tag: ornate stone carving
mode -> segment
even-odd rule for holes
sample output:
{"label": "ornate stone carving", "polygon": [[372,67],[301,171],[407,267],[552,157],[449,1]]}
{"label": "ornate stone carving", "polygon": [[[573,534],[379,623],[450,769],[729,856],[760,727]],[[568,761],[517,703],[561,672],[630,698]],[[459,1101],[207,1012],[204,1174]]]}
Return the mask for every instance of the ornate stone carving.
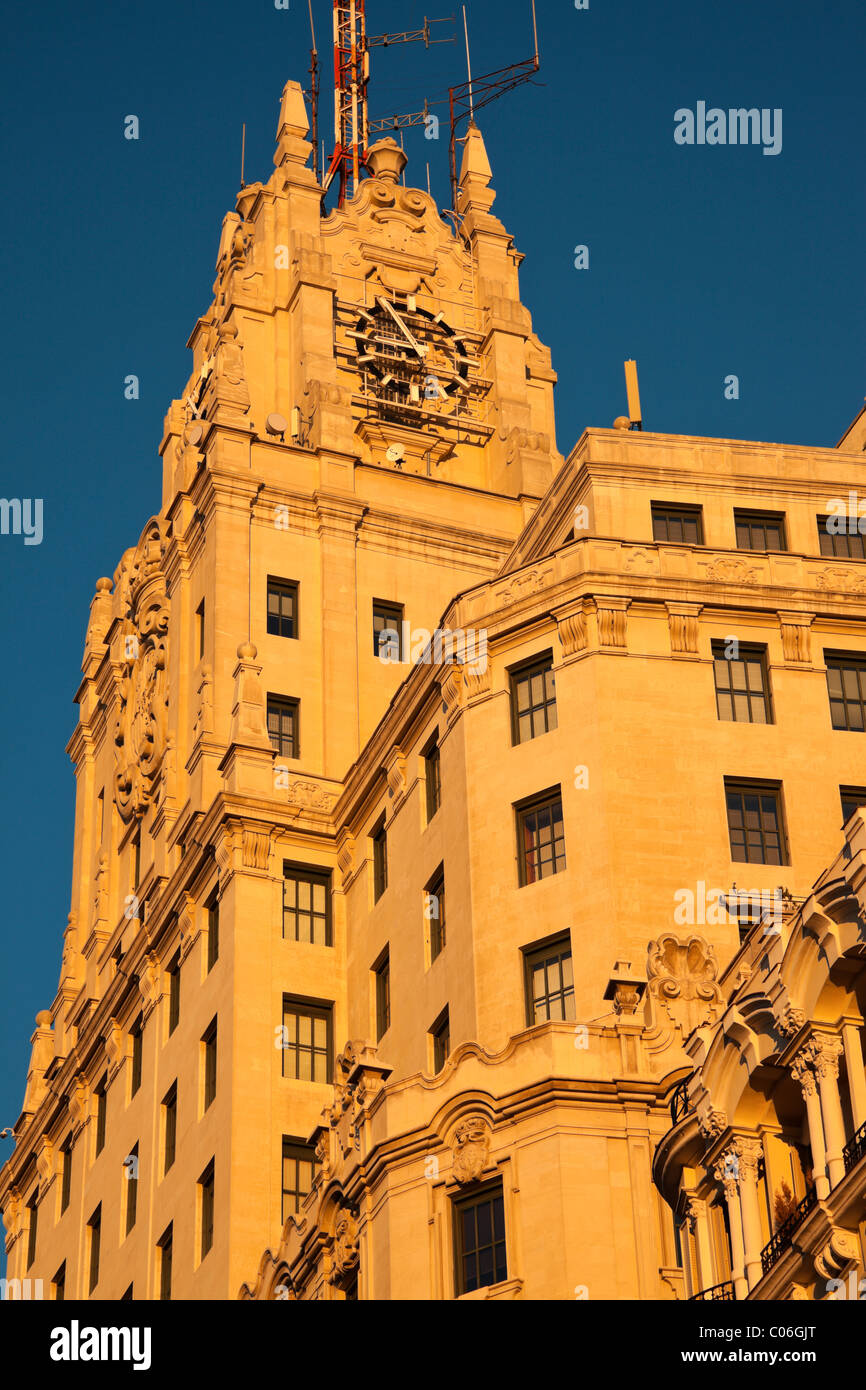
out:
{"label": "ornate stone carving", "polygon": [[331,1282],[340,1283],[357,1269],[359,1261],[359,1232],[356,1216],[347,1208],[341,1208],[336,1219],[332,1257]]}
{"label": "ornate stone carving", "polygon": [[597,609],[598,637],[600,645],[625,648],[627,635],[626,610],[628,605],[628,601],[620,601],[615,605],[610,601],[599,600]]}
{"label": "ornate stone carving", "polygon": [[54,1037],[50,1012],[45,1009],[36,1014],[36,1028],[31,1037],[31,1056],[22,1110],[28,1113],[34,1113],[47,1093],[43,1075],[54,1058]]}
{"label": "ornate stone carving", "polygon": [[713,1142],[722,1134],[727,1127],[728,1122],[726,1111],[710,1106],[699,1116],[698,1124],[700,1132],[708,1142]]}
{"label": "ornate stone carving", "polygon": [[814,1060],[815,1072],[819,1079],[837,1079],[839,1072],[839,1060],[843,1052],[843,1044],[841,1038],[835,1035],[819,1033],[815,1035],[810,1047]]}
{"label": "ornate stone carving", "polygon": [[143,959],[138,976],[139,991],[143,1001],[142,1018],[146,1019],[152,1011],[160,997],[161,977],[160,964],[157,956],[153,953],[148,953]]}
{"label": "ornate stone carving", "polygon": [[356,853],[357,843],[354,837],[345,827],[341,827],[337,840],[337,860],[341,875],[343,888],[346,889],[350,880],[356,869]]}
{"label": "ornate stone carving", "polygon": [[126,1048],[126,1035],[120,1023],[112,1017],[107,1023],[105,1029],[105,1046],[108,1063],[108,1075],[109,1081],[115,1076],[125,1058]]}
{"label": "ornate stone carving", "polygon": [[514,602],[520,598],[536,593],[542,589],[552,580],[554,573],[553,566],[547,565],[527,570],[516,574],[511,581],[495,591],[493,596],[494,600],[504,605]]}
{"label": "ornate stone carving", "polygon": [[78,1073],[75,1078],[70,1089],[69,1100],[69,1111],[72,1123],[73,1132],[77,1133],[83,1126],[89,1117],[90,1095],[90,1088],[86,1076],[82,1073]]}
{"label": "ornate stone carving", "polygon": [[402,750],[398,745],[394,745],[386,756],[383,766],[386,776],[389,795],[393,799],[395,806],[401,801],[407,790],[407,763],[406,758]]}
{"label": "ornate stone carving", "polygon": [[444,668],[438,682],[447,720],[450,724],[463,706],[465,689],[465,681],[463,668],[458,665],[450,664]]}
{"label": "ornate stone carving", "polygon": [[683,653],[696,654],[698,650],[699,616],[701,609],[700,605],[683,605],[667,603],[666,607],[668,615],[671,649],[673,653]]}
{"label": "ornate stone carving", "polygon": [[490,1144],[490,1131],[488,1123],[483,1116],[468,1116],[457,1127],[452,1142],[452,1176],[462,1185],[478,1180],[486,1167]]}
{"label": "ornate stone carving", "polygon": [[167,651],[169,610],[164,569],[165,538],[160,520],[156,517],[147,524],[132,559],[125,563],[121,593],[125,601],[125,624],[120,640],[120,676],[114,730],[115,754],[114,798],[123,822],[129,822],[134,815],[141,815],[153,798],[165,749],[168,718]]}
{"label": "ornate stone carving", "polygon": [[55,1150],[52,1142],[47,1134],[42,1134],[36,1143],[36,1167],[39,1180],[40,1194],[55,1173]]}
{"label": "ornate stone carving", "polygon": [[813,1057],[808,1045],[799,1052],[793,1060],[790,1068],[791,1076],[801,1086],[804,1096],[808,1097],[816,1095],[817,1089],[817,1083],[813,1067]]}
{"label": "ornate stone carving", "polygon": [[804,1025],[806,1020],[805,1011],[787,1004],[783,1010],[775,1015],[777,1032],[782,1036],[790,1038],[796,1035]]}
{"label": "ornate stone carving", "polygon": [[839,1227],[833,1227],[830,1239],[826,1241],[814,1258],[814,1266],[819,1276],[826,1280],[837,1278],[853,1262],[859,1265],[861,1258],[860,1242],[856,1233]]}
{"label": "ornate stone carving", "polygon": [[732,1147],[736,1154],[738,1162],[738,1174],[739,1178],[753,1185],[757,1183],[759,1165],[763,1157],[763,1146],[758,1140],[739,1136],[735,1140]]}
{"label": "ornate stone carving", "polygon": [[587,642],[586,616],[582,607],[571,612],[556,615],[558,632],[564,655],[571,656],[586,648]]}
{"label": "ornate stone carving", "polygon": [[201,668],[198,690],[198,706],[193,731],[193,737],[194,741],[206,733],[213,732],[213,675],[211,667],[205,663]]}
{"label": "ornate stone carving", "polygon": [[331,814],[338,798],[338,793],[322,787],[320,783],[307,779],[294,779],[289,783],[288,792],[289,803],[310,811],[315,811],[327,815]]}
{"label": "ornate stone carving", "polygon": [[757,584],[763,582],[763,575],[757,567],[748,565],[744,560],[724,557],[715,559],[708,564],[706,570],[706,578],[733,584]]}
{"label": "ornate stone carving", "polygon": [[242,844],[242,859],[245,867],[266,870],[268,866],[270,846],[270,833],[266,831],[260,831],[244,828]]}
{"label": "ornate stone carving", "polygon": [[855,571],[840,567],[829,566],[819,572],[816,581],[816,587],[822,591],[841,591],[856,593],[866,593],[866,575],[860,570]]}
{"label": "ornate stone carving", "polygon": [[707,1022],[713,1022],[720,1015],[723,1005],[721,992],[717,982],[718,968],[713,948],[701,937],[693,935],[683,940],[670,932],[649,944],[647,968],[650,995],[674,1025],[681,1026],[685,1034]]}
{"label": "ornate stone carving", "polygon": [[810,627],[814,615],[804,615],[779,612],[779,616],[784,657],[786,661],[794,663],[807,663],[811,661],[810,642]]}

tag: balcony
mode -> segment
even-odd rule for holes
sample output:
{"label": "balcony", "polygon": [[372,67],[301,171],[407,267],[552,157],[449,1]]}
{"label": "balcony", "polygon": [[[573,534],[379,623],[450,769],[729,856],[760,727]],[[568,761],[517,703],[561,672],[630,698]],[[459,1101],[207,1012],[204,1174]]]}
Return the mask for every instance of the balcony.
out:
{"label": "balcony", "polygon": [[669,1103],[672,1125],[677,1125],[689,1111],[688,1090],[688,1077],[676,1086],[671,1095]]}
{"label": "balcony", "polygon": [[690,1301],[735,1301],[734,1289],[731,1280],[703,1290],[691,1296]]}
{"label": "balcony", "polygon": [[812,1186],[807,1190],[806,1194],[793,1211],[779,1227],[771,1239],[763,1249],[761,1255],[762,1275],[767,1274],[791,1245],[794,1234],[805,1217],[818,1203],[816,1188]]}
{"label": "balcony", "polygon": [[866,1122],[856,1132],[843,1151],[843,1156],[845,1172],[849,1173],[866,1154]]}

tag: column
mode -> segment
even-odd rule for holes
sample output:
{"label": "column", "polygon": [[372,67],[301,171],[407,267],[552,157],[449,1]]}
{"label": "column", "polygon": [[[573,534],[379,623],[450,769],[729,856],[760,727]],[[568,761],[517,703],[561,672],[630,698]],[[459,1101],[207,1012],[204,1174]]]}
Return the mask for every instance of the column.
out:
{"label": "column", "polygon": [[814,1065],[818,1081],[826,1147],[826,1158],[830,1188],[835,1187],[842,1179],[845,1173],[843,1154],[845,1139],[844,1120],[838,1086],[839,1058],[843,1050],[842,1040],[834,1034],[817,1034],[813,1041],[815,1061]]}
{"label": "column", "polygon": [[689,1195],[687,1199],[687,1214],[695,1239],[698,1262],[696,1293],[712,1286],[714,1282],[711,1245],[709,1233],[706,1202]]}
{"label": "column", "polygon": [[739,1183],[743,1233],[745,1277],[750,1291],[760,1281],[763,1272],[761,1261],[762,1241],[758,1197],[758,1163],[763,1154],[762,1145],[756,1140],[738,1138],[734,1145],[738,1159]]}
{"label": "column", "polygon": [[727,1206],[731,1245],[731,1276],[736,1300],[744,1300],[748,1292],[748,1284],[746,1280],[742,1215],[738,1178],[739,1170],[739,1159],[735,1148],[731,1147],[724,1152],[714,1170],[714,1175],[723,1188]]}
{"label": "column", "polygon": [[842,1030],[842,1035],[854,1127],[857,1131],[866,1121],[866,1075],[861,1044],[859,1027],[851,1023],[844,1023]]}
{"label": "column", "polygon": [[803,1094],[806,1108],[812,1157],[813,1175],[818,1198],[826,1198],[829,1192],[829,1183],[826,1171],[826,1156],[821,1108],[818,1095],[816,1078],[811,1066],[812,1058],[808,1044],[795,1058],[791,1065],[791,1075],[800,1084]]}

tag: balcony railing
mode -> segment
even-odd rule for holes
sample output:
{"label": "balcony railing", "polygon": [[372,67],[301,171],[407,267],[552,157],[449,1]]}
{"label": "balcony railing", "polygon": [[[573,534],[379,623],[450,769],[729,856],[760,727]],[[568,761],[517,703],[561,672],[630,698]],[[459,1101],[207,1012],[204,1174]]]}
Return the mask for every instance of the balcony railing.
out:
{"label": "balcony railing", "polygon": [[843,1151],[845,1173],[851,1171],[866,1153],[866,1122],[856,1132]]}
{"label": "balcony railing", "polygon": [[687,1084],[687,1079],[679,1083],[672,1092],[669,1104],[672,1124],[676,1125],[689,1111]]}
{"label": "balcony railing", "polygon": [[762,1273],[766,1275],[791,1244],[793,1236],[803,1219],[817,1205],[817,1190],[813,1186],[808,1188],[804,1197],[780,1226],[762,1251],[761,1255]]}
{"label": "balcony railing", "polygon": [[690,1301],[735,1301],[733,1282],[727,1281],[703,1290],[691,1296]]}

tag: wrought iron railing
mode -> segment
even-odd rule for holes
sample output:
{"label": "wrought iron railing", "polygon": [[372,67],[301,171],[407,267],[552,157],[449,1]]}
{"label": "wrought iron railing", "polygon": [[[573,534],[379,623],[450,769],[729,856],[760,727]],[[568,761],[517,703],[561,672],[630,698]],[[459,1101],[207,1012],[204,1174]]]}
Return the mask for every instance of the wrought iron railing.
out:
{"label": "wrought iron railing", "polygon": [[817,1205],[817,1190],[813,1186],[808,1188],[805,1196],[778,1228],[761,1253],[762,1274],[767,1274],[790,1245],[795,1232],[807,1214]]}
{"label": "wrought iron railing", "polygon": [[676,1125],[689,1111],[689,1105],[686,1079],[679,1083],[672,1092],[669,1104],[672,1124]]}
{"label": "wrought iron railing", "polygon": [[735,1301],[734,1287],[732,1281],[727,1281],[703,1290],[691,1296],[690,1301]]}
{"label": "wrought iron railing", "polygon": [[866,1122],[856,1132],[843,1151],[844,1166],[847,1174],[866,1154]]}

